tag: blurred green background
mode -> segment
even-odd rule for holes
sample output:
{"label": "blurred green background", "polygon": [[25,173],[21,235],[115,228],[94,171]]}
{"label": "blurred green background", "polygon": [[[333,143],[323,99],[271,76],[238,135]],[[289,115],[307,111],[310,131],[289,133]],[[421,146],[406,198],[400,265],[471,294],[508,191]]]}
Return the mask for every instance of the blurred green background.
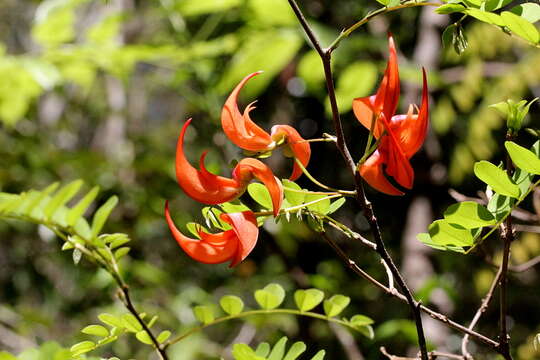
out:
{"label": "blurred green background", "polygon": [[[276,341],[283,335],[306,342],[311,350],[328,349],[328,359],[380,359],[379,347],[383,345],[394,354],[406,354],[415,344],[415,333],[406,305],[389,298],[347,270],[320,237],[299,222],[266,225],[250,258],[234,269],[196,263],[183,254],[170,235],[163,218],[164,200],[171,199],[177,224],[201,220],[201,205],[185,196],[174,180],[174,157],[176,138],[185,119],[194,118],[185,146],[193,162],[205,148],[210,150],[207,166],[228,176],[230,162],[243,156],[222,134],[219,115],[225,98],[239,80],[252,71],[265,70],[245,87],[240,100],[241,108],[257,98],[258,102],[251,118],[268,131],[273,124],[292,124],[308,139],[332,131],[320,60],[307,42],[286,0],[1,0],[0,9],[0,192],[19,192],[81,177],[89,187],[98,185],[102,188],[101,201],[116,193],[121,199],[105,231],[127,233],[133,238],[131,257],[122,263],[134,297],[147,312],[161,314],[160,326],[180,332],[196,324],[190,306],[214,302],[228,292],[250,300],[252,292],[270,282],[280,282],[291,294],[295,288],[318,287],[329,294],[342,293],[352,298],[351,314],[362,313],[376,320],[374,341],[315,320],[278,316],[254,318],[218,325],[171,348],[171,359],[230,359],[230,343]],[[454,19],[425,7],[404,10],[376,18],[342,42],[334,56],[337,96],[351,152],[358,160],[368,135],[351,112],[351,99],[373,93],[384,70],[387,52],[386,31],[392,31],[398,45],[402,87],[400,112],[405,113],[409,103],[420,103],[421,66],[428,68],[431,115],[431,127],[423,150],[411,160],[416,174],[415,187],[401,199],[369,192],[391,251],[423,303],[447,313],[458,322],[469,323],[496,272],[484,257],[498,258],[500,247],[495,236],[477,252],[466,256],[429,250],[414,238],[453,201],[448,189],[473,197],[483,184],[471,176],[472,164],[479,159],[501,159],[505,131],[503,118],[487,105],[510,98],[527,100],[540,95],[540,51],[492,26],[476,22],[464,22],[469,48],[460,56],[440,45],[441,32]],[[17,222],[0,222],[0,348],[16,353],[53,339],[66,347],[84,338],[78,330],[94,321],[99,312],[122,312],[111,279],[86,261],[75,267],[69,254],[60,252],[60,243],[43,229]],[[531,339],[540,329],[539,270],[510,275],[509,306],[512,342],[519,360],[539,358]],[[312,0],[299,2],[324,45],[329,45],[341,30],[380,6],[375,0]],[[315,143],[309,170],[326,184],[347,189],[353,185],[339,155],[329,143]],[[376,256],[361,246],[332,233],[358,264],[381,280],[386,275]],[[461,336],[427,320],[427,338],[441,349],[460,352]],[[534,233],[520,233],[511,253],[516,264],[540,254],[540,237]],[[101,355],[145,359],[151,352],[133,340],[123,339]],[[367,222],[351,202],[336,214],[337,219],[368,236]],[[478,331],[496,337],[498,307],[492,306],[480,321]],[[291,160],[276,155],[267,160],[283,179],[290,174]],[[496,359],[482,345],[471,344],[479,359]],[[529,224],[539,221],[531,204],[525,203]],[[529,126],[538,126],[538,106],[532,105]],[[528,146],[535,140],[525,132],[519,142]],[[299,179],[301,186],[315,189],[306,178]]]}

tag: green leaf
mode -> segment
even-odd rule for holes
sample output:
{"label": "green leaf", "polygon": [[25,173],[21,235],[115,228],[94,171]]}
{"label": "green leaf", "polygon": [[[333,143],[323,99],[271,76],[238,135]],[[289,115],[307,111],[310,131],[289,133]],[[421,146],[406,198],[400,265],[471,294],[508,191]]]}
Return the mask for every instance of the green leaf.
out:
{"label": "green leaf", "polygon": [[540,175],[540,159],[531,151],[515,143],[510,141],[506,141],[505,146],[513,162],[518,168],[522,169],[531,174]]}
{"label": "green leaf", "polygon": [[498,221],[505,217],[511,210],[514,203],[515,203],[515,199],[495,193],[490,200],[487,207],[489,211],[493,214]]}
{"label": "green leaf", "polygon": [[496,220],[492,214],[483,206],[475,202],[467,201],[451,205],[444,213],[444,218],[450,223],[459,225],[466,229],[472,229],[495,224]]}
{"label": "green leaf", "polygon": [[195,306],[193,310],[195,316],[200,322],[204,324],[208,324],[212,322],[215,319],[213,310],[211,306],[201,305],[197,306]]}
{"label": "green leaf", "polygon": [[287,337],[282,337],[274,346],[267,360],[282,360],[285,353],[285,348],[287,341]]}
{"label": "green leaf", "polygon": [[67,224],[70,226],[74,226],[78,220],[82,217],[84,213],[90,205],[95,199],[99,191],[99,187],[95,186],[68,212],[67,217]]}
{"label": "green leaf", "polygon": [[121,318],[122,324],[125,329],[131,332],[136,333],[141,332],[139,331],[143,330],[142,326],[138,321],[134,315],[130,314],[123,314]]}
{"label": "green leaf", "polygon": [[484,4],[484,9],[487,11],[491,11],[499,9],[509,4],[513,0],[486,0]]}
{"label": "green leaf", "polygon": [[540,41],[540,34],[534,25],[529,22],[523,18],[509,11],[505,11],[500,14],[505,24],[512,32],[526,40],[530,42],[535,44]]}
{"label": "green leaf", "polygon": [[120,233],[117,233],[113,234],[108,234],[104,236],[104,241],[109,243],[109,248],[113,249],[117,248],[129,242],[130,240],[127,234]]}
{"label": "green leaf", "polygon": [[487,23],[490,24],[501,26],[505,26],[506,25],[505,21],[501,16],[494,13],[484,11],[472,8],[467,9],[463,12],[473,17],[474,17],[479,20]]}
{"label": "green leaf", "polygon": [[255,351],[257,356],[265,357],[270,353],[271,349],[269,344],[265,342],[261,343],[260,343]]}
{"label": "green leaf", "polygon": [[81,332],[89,335],[93,335],[101,337],[105,337],[109,336],[109,330],[103,326],[99,325],[89,325],[82,329]]}
{"label": "green leaf", "polygon": [[357,314],[358,315],[354,315],[349,321],[352,326],[357,327],[362,327],[373,324],[375,322],[370,318],[368,317],[363,315]]}
{"label": "green leaf", "polygon": [[313,356],[311,360],[324,360],[325,352],[325,350],[319,350],[321,351],[317,352],[315,356]]}
{"label": "green leaf", "polygon": [[283,360],[296,360],[300,355],[306,351],[306,347],[305,343],[301,342],[295,342],[291,347],[287,353]]}
{"label": "green leaf", "polygon": [[164,331],[163,331],[157,336],[157,340],[159,344],[163,343],[170,337],[171,333],[170,331],[166,330]]}
{"label": "green leaf", "polygon": [[540,5],[536,3],[527,2],[514,7],[510,11],[515,14],[523,18],[530,23],[534,23],[540,20]]}
{"label": "green leaf", "polygon": [[347,307],[350,302],[350,298],[346,296],[337,294],[333,296],[329,299],[324,301],[323,305],[325,314],[329,317],[333,317],[338,315]]}
{"label": "green leaf", "polygon": [[474,172],[477,177],[491,187],[497,193],[519,199],[520,193],[519,187],[514,183],[510,179],[505,171],[487,161],[483,160],[482,161],[476,162],[474,166]]}
{"label": "green leaf", "polygon": [[280,306],[283,301],[285,296],[285,292],[282,286],[275,283],[271,283],[262,289],[255,291],[254,296],[257,302],[263,309],[268,310],[276,308]]}
{"label": "green leaf", "polygon": [[0,360],[19,360],[16,357],[4,351],[0,351]]}
{"label": "green leaf", "polygon": [[328,209],[326,214],[331,214],[335,212],[345,204],[346,200],[345,198],[340,198],[333,202],[332,202]]}
{"label": "green leaf", "polygon": [[247,189],[249,194],[258,204],[262,206],[266,209],[272,209],[272,200],[269,192],[267,188],[263,184],[259,183],[250,183]]}
{"label": "green leaf", "polygon": [[153,343],[150,337],[146,331],[144,330],[143,330],[136,333],[136,338],[141,342],[148,345],[152,345]]}
{"label": "green leaf", "polygon": [[[377,82],[378,74],[377,66],[371,62],[356,62],[347,67],[339,74],[335,93],[339,108],[340,113],[345,113],[351,110],[353,101],[355,98],[370,95]],[[331,113],[330,103],[327,97],[325,109],[327,113]]]}
{"label": "green leaf", "polygon": [[466,7],[461,4],[455,3],[448,3],[450,4],[445,4],[439,7],[435,10],[438,14],[450,14],[455,12],[459,12],[465,9],[465,8]]}
{"label": "green leaf", "polygon": [[98,314],[98,319],[109,326],[123,329],[124,328],[124,324],[122,320],[120,318],[108,313],[103,313],[99,315]]}
{"label": "green leaf", "polygon": [[300,311],[310,311],[322,302],[324,298],[324,292],[318,289],[313,288],[311,289],[303,290],[301,289],[296,291],[294,295],[294,299],[296,304]]}
{"label": "green leaf", "polygon": [[292,191],[288,189],[298,190],[302,190],[302,189],[299,185],[292,181],[283,178],[282,183],[283,183],[285,199],[288,201],[291,206],[296,206],[304,203],[306,194],[295,191]]}
{"label": "green leaf", "polygon": [[428,229],[429,231],[429,235],[434,243],[441,246],[445,246],[468,247],[473,246],[475,238],[481,233],[481,229],[473,229],[475,230],[466,229],[450,223],[446,220],[437,220],[430,225]]}
{"label": "green leaf", "polygon": [[91,228],[92,232],[92,237],[94,238],[98,236],[107,219],[114,208],[118,202],[117,196],[112,196],[98,209],[94,215]]}
{"label": "green leaf", "polygon": [[114,256],[116,260],[117,261],[121,259],[121,258],[129,253],[130,249],[129,247],[123,247],[121,248],[120,248],[114,252]]}
{"label": "green leaf", "polygon": [[[325,199],[309,205],[306,207],[311,211],[316,212],[322,214],[327,214],[329,210],[331,202],[331,200],[329,199]],[[321,199],[322,199],[328,196],[327,195],[311,194],[306,194],[305,199],[305,203],[307,203]]]}
{"label": "green leaf", "polygon": [[50,218],[54,214],[57,209],[65,204],[74,197],[80,188],[83,184],[82,180],[76,180],[61,188],[51,199],[47,204],[43,212],[46,218]]}
{"label": "green leaf", "polygon": [[95,343],[91,341],[82,341],[72,346],[70,349],[71,352],[74,357],[78,356],[93,350],[94,348],[95,350]]}
{"label": "green leaf", "polygon": [[369,339],[374,339],[374,331],[372,326],[368,325],[366,326],[364,326],[356,328],[356,330]]}
{"label": "green leaf", "polygon": [[225,295],[227,296],[223,296],[220,300],[220,305],[226,314],[230,315],[235,315],[241,313],[243,309],[244,305],[242,299],[237,296],[231,295]]}
{"label": "green leaf", "polygon": [[54,47],[71,41],[75,36],[74,26],[75,18],[75,2],[71,1],[52,1],[43,1],[36,12],[36,23],[32,29],[32,37],[37,43],[45,47]]}
{"label": "green leaf", "polygon": [[244,344],[234,344],[233,347],[232,354],[235,360],[267,360],[263,357],[257,355],[248,345]]}

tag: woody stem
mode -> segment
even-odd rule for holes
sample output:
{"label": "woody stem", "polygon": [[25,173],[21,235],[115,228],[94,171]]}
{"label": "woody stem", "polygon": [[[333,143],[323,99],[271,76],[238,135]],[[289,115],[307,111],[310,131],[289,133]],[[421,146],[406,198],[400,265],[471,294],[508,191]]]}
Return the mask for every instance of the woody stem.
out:
{"label": "woody stem", "polygon": [[418,341],[422,360],[428,360],[428,353],[423,328],[420,310],[421,304],[414,299],[411,292],[401,274],[386,249],[381,235],[377,219],[373,211],[371,204],[365,196],[363,185],[363,181],[360,175],[356,170],[356,164],[348,149],[345,139],[337,103],[333,78],[331,67],[332,48],[324,49],[321,46],[318,39],[312,30],[295,0],[288,0],[289,3],[310,41],[322,60],[326,82],[332,113],[333,124],[336,135],[336,145],[347,165],[355,183],[356,193],[355,197],[358,203],[363,209],[364,215],[368,220],[372,234],[375,240],[376,247],[375,250],[387,265],[398,285],[405,297],[413,315],[416,326],[418,337]]}

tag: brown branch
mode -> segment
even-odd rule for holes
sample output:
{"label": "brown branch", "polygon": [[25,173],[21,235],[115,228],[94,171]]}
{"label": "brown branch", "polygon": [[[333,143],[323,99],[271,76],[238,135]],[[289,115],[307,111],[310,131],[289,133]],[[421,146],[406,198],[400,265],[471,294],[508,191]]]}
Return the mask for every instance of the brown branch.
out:
{"label": "brown branch", "polygon": [[[329,237],[326,233],[319,233],[334,250],[348,267],[355,273],[386,293],[404,302],[408,302],[405,296],[395,289],[390,289],[367,273],[356,264],[334,240]],[[434,319],[444,323],[449,327],[466,334],[469,334],[471,338],[486,345],[497,352],[499,345],[499,343],[450,319],[447,316],[437,312],[423,305],[419,305],[419,309]]]}
{"label": "brown branch", "polygon": [[[482,300],[481,304],[473,318],[468,328],[470,331],[474,328],[482,315],[487,309],[493,297],[494,291],[499,282],[500,278],[502,274],[502,267],[500,267],[490,287],[490,288],[485,296]],[[463,357],[467,360],[472,360],[473,358],[469,352],[468,353],[467,347],[469,339],[469,334],[466,334],[462,341],[462,348],[461,346]]]}
{"label": "brown branch", "polygon": [[528,270],[540,263],[540,255],[531,259],[524,263],[517,265],[509,265],[508,269],[513,272],[523,272]]}
{"label": "brown branch", "polygon": [[151,340],[153,345],[161,360],[168,360],[168,356],[166,352],[165,348],[160,345],[155,336],[146,323],[140,316],[133,304],[130,296],[129,289],[127,285],[123,284],[123,285],[119,287],[120,297],[126,307],[131,314],[135,317],[146,333],[147,333]]}
{"label": "brown branch", "polygon": [[[500,237],[503,242],[504,247],[501,268],[501,274],[499,282],[500,307],[499,316],[500,329],[499,336],[499,350],[501,355],[507,360],[512,360],[509,345],[509,338],[506,319],[507,315],[507,276],[509,263],[511,242],[512,243],[514,239],[514,231],[512,225],[512,217],[508,216],[503,224],[500,225]],[[508,152],[506,152],[506,168],[509,176],[512,176],[514,166]],[[506,136],[506,140],[510,141],[513,140],[513,136],[509,131]]]}

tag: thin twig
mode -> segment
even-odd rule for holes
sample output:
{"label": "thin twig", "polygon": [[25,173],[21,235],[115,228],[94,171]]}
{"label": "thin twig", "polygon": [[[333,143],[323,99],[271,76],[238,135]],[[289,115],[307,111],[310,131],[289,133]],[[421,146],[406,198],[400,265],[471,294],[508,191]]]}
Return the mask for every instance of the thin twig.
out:
{"label": "thin twig", "polygon": [[[493,297],[494,291],[499,281],[502,274],[502,267],[500,267],[488,291],[482,300],[481,304],[474,316],[468,328],[470,331],[474,328],[482,315],[487,309]],[[469,339],[469,335],[467,334],[463,337],[461,349],[463,356],[466,360],[472,360],[473,358],[467,349]]]}
{"label": "thin twig", "polygon": [[[504,223],[500,225],[500,237],[503,242],[503,248],[504,246],[501,268],[501,274],[499,284],[500,305],[499,320],[500,325],[499,340],[499,350],[501,355],[507,360],[512,360],[512,357],[510,353],[509,340],[506,316],[507,318],[507,276],[509,263],[511,242],[512,243],[514,239],[514,233],[512,225],[512,217],[508,215]],[[508,152],[506,152],[506,168],[509,176],[512,176],[514,167]],[[505,138],[509,141],[513,140],[513,135],[509,132]]]}
{"label": "thin twig", "polygon": [[129,292],[129,287],[125,284],[119,288],[121,293],[121,298],[124,303],[126,307],[130,312],[137,320],[147,334],[150,338],[152,342],[153,346],[160,357],[161,360],[168,360],[165,348],[160,345],[155,336],[146,323],[140,316],[133,304]]}
{"label": "thin twig", "polygon": [[517,265],[511,266],[513,265],[509,265],[508,269],[513,272],[523,272],[528,270],[540,263],[540,255],[531,259],[524,263]]}
{"label": "thin twig", "polygon": [[[355,273],[380,289],[387,294],[395,297],[403,302],[407,302],[407,298],[396,289],[390,289],[367,273],[356,264],[334,240],[330,238],[325,232],[319,233],[334,250],[348,267]],[[452,320],[447,317],[447,316],[437,312],[423,305],[419,305],[419,309],[434,319],[439,321],[456,330],[466,334],[469,334],[471,338],[488,346],[493,350],[497,351],[499,343]]]}

